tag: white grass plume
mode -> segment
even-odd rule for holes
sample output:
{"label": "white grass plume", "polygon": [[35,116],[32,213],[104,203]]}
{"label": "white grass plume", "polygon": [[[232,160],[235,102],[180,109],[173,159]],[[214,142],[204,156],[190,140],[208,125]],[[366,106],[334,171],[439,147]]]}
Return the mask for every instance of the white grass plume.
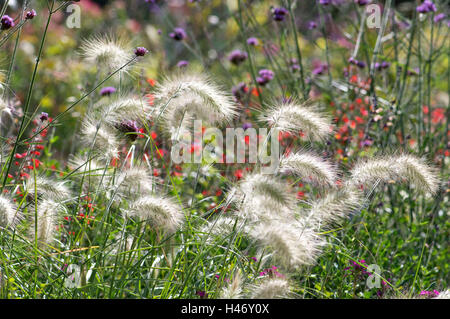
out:
{"label": "white grass plume", "polygon": [[287,269],[296,269],[302,266],[314,264],[321,251],[324,242],[313,229],[295,221],[283,222],[274,221],[269,223],[261,223],[251,231],[251,237],[263,244],[264,248],[269,248],[273,253],[273,258]]}
{"label": "white grass plume", "polygon": [[309,103],[301,103],[296,100],[292,100],[271,106],[260,116],[260,120],[268,124],[272,127],[280,131],[289,132],[296,135],[301,131],[311,140],[320,141],[325,139],[331,132],[331,128],[332,124],[329,116],[317,110],[317,105]]}
{"label": "white grass plume", "polygon": [[237,115],[237,106],[232,97],[216,84],[207,76],[200,74],[192,74],[185,73],[168,77],[156,85],[155,99],[158,103],[158,108],[154,113],[154,119],[158,118],[159,114],[163,114],[167,108],[175,107],[179,109],[183,109],[192,114],[195,114],[212,123],[219,123],[228,122]]}
{"label": "white grass plume", "polygon": [[350,186],[347,186],[330,192],[318,199],[311,202],[311,207],[306,218],[309,223],[313,225],[324,225],[336,223],[340,223],[343,219],[356,210],[361,208],[364,203],[364,196],[362,191]]}
{"label": "white grass plume", "polygon": [[236,190],[232,190],[230,194],[233,198],[228,199],[231,201],[235,201],[238,203],[256,196],[263,196],[266,200],[270,200],[275,204],[282,205],[288,207],[292,207],[296,202],[294,194],[290,190],[287,184],[283,182],[274,176],[257,173],[253,173],[245,176],[238,184]]}
{"label": "white grass plume", "polygon": [[243,279],[240,270],[239,270],[237,271],[236,271],[230,283],[222,289],[220,296],[220,299],[240,299],[244,296],[242,296],[243,292],[242,285]]}
{"label": "white grass plume", "polygon": [[[59,213],[64,207],[51,199],[45,199],[38,203],[37,216],[37,239],[40,246],[42,246],[45,244],[50,244],[54,240],[56,235],[59,218]],[[33,207],[29,212],[32,216],[32,223],[30,224],[31,240],[34,240],[36,232],[35,231],[35,212]]]}
{"label": "white grass plume", "polygon": [[[111,35],[96,35],[84,40],[80,48],[82,57],[89,63],[97,65],[98,68],[105,67],[110,71],[117,69],[123,66],[133,58],[133,52],[129,44],[121,38],[117,38]],[[126,71],[125,67],[124,71]]]}
{"label": "white grass plume", "polygon": [[155,192],[157,184],[156,179],[151,175],[149,171],[146,167],[134,166],[135,167],[125,169],[120,172],[116,178],[114,186],[116,186],[118,190],[118,194],[122,196],[129,196],[136,197],[150,195]]}
{"label": "white grass plume", "polygon": [[44,176],[36,176],[36,183],[33,176],[27,180],[25,185],[25,189],[28,193],[28,195],[34,199],[35,195],[35,191],[37,190],[38,199],[43,198],[41,197],[50,198],[56,202],[67,201],[71,199],[71,192],[65,182],[61,181],[57,181]]}
{"label": "white grass plume", "polygon": [[124,96],[117,99],[102,101],[99,105],[95,106],[101,109],[102,117],[104,121],[111,125],[117,124],[123,121],[131,120],[139,122],[145,121],[150,115],[151,107],[146,100],[131,96]]}
{"label": "white grass plume", "polygon": [[279,166],[281,172],[294,174],[294,175],[316,181],[319,185],[333,187],[335,184],[337,174],[335,166],[313,153],[304,151],[300,151],[282,157]]}
{"label": "white grass plume", "polygon": [[424,159],[408,154],[401,154],[403,155],[382,156],[361,161],[356,164],[351,171],[351,177],[350,181],[356,185],[362,185],[365,187],[371,187],[379,182],[387,183],[392,182],[402,182],[406,180],[420,192],[435,194],[439,186],[439,178],[436,170],[427,164]]}
{"label": "white grass plume", "polygon": [[130,216],[136,217],[142,221],[146,221],[153,227],[171,233],[176,231],[181,225],[184,219],[184,215],[181,207],[170,198],[152,195],[147,195],[140,198],[133,202],[129,211]]}
{"label": "white grass plume", "polygon": [[268,278],[263,280],[260,284],[252,287],[251,299],[281,299],[288,298],[290,291],[290,286],[288,280],[281,278]]}
{"label": "white grass plume", "polygon": [[15,227],[20,220],[22,219],[21,212],[20,212],[15,204],[10,198],[5,195],[0,195],[0,227],[5,227],[3,228],[11,227]]}
{"label": "white grass plume", "polygon": [[89,115],[84,118],[82,125],[81,134],[81,140],[85,147],[92,148],[93,154],[97,155],[101,158],[109,160],[113,158],[118,156],[119,142],[114,132],[111,128],[104,124],[102,126],[101,122],[97,122],[92,118]]}

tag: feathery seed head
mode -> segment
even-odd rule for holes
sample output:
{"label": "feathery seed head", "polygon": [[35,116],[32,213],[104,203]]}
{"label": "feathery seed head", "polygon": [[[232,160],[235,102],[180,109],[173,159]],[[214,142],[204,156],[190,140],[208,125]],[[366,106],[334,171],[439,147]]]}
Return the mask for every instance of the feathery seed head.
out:
{"label": "feathery seed head", "polygon": [[251,237],[273,251],[273,258],[287,269],[298,268],[305,265],[311,265],[315,263],[316,259],[321,252],[321,248],[325,243],[316,233],[312,228],[295,221],[285,222],[274,221],[269,223],[261,223],[252,229],[250,233]]}
{"label": "feathery seed head", "polygon": [[236,111],[237,107],[231,95],[227,93],[214,83],[206,76],[183,73],[183,74],[167,78],[163,81],[157,84],[155,94],[155,101],[158,101],[158,107],[153,114],[155,118],[162,114],[172,107],[194,114],[211,123],[221,123],[230,121],[237,113]]}
{"label": "feathery seed head", "polygon": [[184,215],[180,206],[171,199],[166,197],[159,197],[152,195],[148,195],[141,197],[132,203],[130,211],[130,215],[138,218],[144,221],[148,221],[152,227],[166,231],[170,233],[175,232],[181,225],[183,221]]}
{"label": "feathery seed head", "polygon": [[362,185],[366,187],[370,187],[379,182],[387,183],[392,181],[399,182],[407,181],[419,191],[425,193],[435,193],[439,187],[439,178],[435,169],[427,164],[424,159],[408,154],[403,154],[395,156],[385,156],[359,161],[351,171],[351,178],[350,182],[356,185]]}
{"label": "feathery seed head", "polygon": [[[55,238],[56,233],[57,229],[59,212],[63,209],[63,206],[52,200],[48,199],[45,199],[38,203],[37,216],[37,236],[38,242],[40,246],[51,243]],[[35,238],[35,227],[34,212],[32,215],[32,225],[30,229],[31,233],[31,238]]]}
{"label": "feathery seed head", "polygon": [[35,195],[35,191],[37,191],[38,200],[43,197],[48,198],[52,198],[55,202],[59,202],[66,201],[71,199],[71,191],[64,182],[60,181],[56,181],[43,176],[36,176],[36,183],[34,178],[30,177],[25,184],[25,188],[30,198],[34,199]]}
{"label": "feathery seed head", "polygon": [[266,201],[270,201],[274,204],[271,206],[281,206],[292,207],[292,205],[296,203],[294,195],[289,190],[289,186],[273,176],[258,173],[254,173],[245,176],[238,185],[235,192],[233,192],[233,198],[230,198],[230,201],[243,202],[251,199],[257,196],[263,197]]}
{"label": "feathery seed head", "polygon": [[110,35],[97,35],[83,41],[81,48],[81,54],[87,62],[103,67],[107,68],[109,72],[123,66],[133,58],[133,51],[131,50],[131,46],[122,39],[114,37]]}
{"label": "feathery seed head", "polygon": [[292,173],[300,177],[304,177],[313,181],[317,181],[319,185],[326,186],[334,186],[337,174],[334,166],[320,157],[312,153],[301,151],[299,152],[290,154],[281,158],[279,166],[281,172]]}
{"label": "feathery seed head", "polygon": [[301,130],[309,139],[313,140],[320,141],[326,138],[331,132],[331,126],[332,126],[330,118],[317,110],[317,106],[307,103],[300,103],[294,99],[289,100],[291,101],[285,101],[279,104],[269,107],[267,111],[260,116],[260,120],[267,123],[272,127],[282,131],[298,134]]}
{"label": "feathery seed head", "polygon": [[287,298],[290,292],[290,287],[289,283],[286,279],[282,278],[267,278],[263,282],[256,286],[252,290],[252,294],[251,299],[282,299]]}
{"label": "feathery seed head", "polygon": [[223,288],[221,293],[220,295],[220,299],[238,299],[242,298],[242,283],[243,279],[240,270],[236,271],[231,282],[227,286]]}
{"label": "feathery seed head", "polygon": [[105,159],[110,159],[118,156],[118,152],[119,142],[117,139],[115,134],[112,129],[108,126],[100,122],[96,123],[94,119],[89,115],[87,115],[84,120],[82,124],[81,136],[81,140],[85,147],[92,148],[93,153]]}
{"label": "feathery seed head", "polygon": [[19,214],[20,213],[12,200],[4,195],[0,195],[0,227],[13,227],[20,221],[21,217]]}

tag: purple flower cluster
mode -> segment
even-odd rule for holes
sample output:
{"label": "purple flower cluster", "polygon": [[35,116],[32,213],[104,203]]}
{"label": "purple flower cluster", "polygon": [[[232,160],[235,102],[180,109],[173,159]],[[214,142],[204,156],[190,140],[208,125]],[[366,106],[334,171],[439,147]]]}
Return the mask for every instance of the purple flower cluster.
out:
{"label": "purple flower cluster", "polygon": [[26,19],[29,20],[33,19],[37,14],[35,10],[33,8],[32,10],[27,12],[25,16]]}
{"label": "purple flower cluster", "polygon": [[260,276],[264,276],[268,275],[270,277],[277,277],[284,278],[285,276],[277,271],[278,268],[276,266],[272,266],[271,268],[264,269],[264,270],[260,272]]}
{"label": "purple flower cluster", "polygon": [[246,60],[248,56],[247,53],[240,50],[235,50],[231,52],[228,58],[230,62],[236,65],[238,65]]}
{"label": "purple flower cluster", "polygon": [[425,0],[422,4],[416,7],[416,11],[420,13],[436,12],[437,9],[435,5],[432,1],[428,0]]}
{"label": "purple flower cluster", "polygon": [[135,50],[135,55],[138,56],[146,56],[144,55],[149,52],[148,51],[146,48],[142,47],[137,47]]}
{"label": "purple flower cluster", "polygon": [[311,29],[316,29],[318,25],[317,24],[315,21],[310,21],[308,24],[308,29],[313,30]]}
{"label": "purple flower cluster", "polygon": [[368,4],[370,1],[371,0],[355,0],[355,3],[359,5],[359,6],[363,6]]}
{"label": "purple flower cluster", "polygon": [[100,95],[103,96],[109,96],[114,93],[116,92],[116,88],[112,87],[105,87],[100,90]]}
{"label": "purple flower cluster", "polygon": [[288,10],[286,8],[280,7],[278,8],[274,8],[273,11],[273,19],[276,21],[284,21],[285,17],[288,13]]}
{"label": "purple flower cluster", "polygon": [[439,13],[441,14],[437,14],[434,18],[435,19],[433,19],[435,23],[438,23],[443,20],[446,16],[444,13]]}
{"label": "purple flower cluster", "polygon": [[312,72],[312,74],[316,76],[319,75],[323,75],[328,68],[328,65],[326,64],[320,64],[320,65],[314,68]]}
{"label": "purple flower cluster", "polygon": [[11,28],[15,26],[14,19],[7,15],[5,15],[1,18],[0,22],[1,26],[1,30],[6,30]]}
{"label": "purple flower cluster", "polygon": [[431,291],[422,291],[420,292],[420,296],[428,298],[434,298],[439,296],[439,291],[435,290]]}
{"label": "purple flower cluster", "polygon": [[186,38],[187,36],[187,35],[184,29],[177,27],[169,35],[171,38],[177,41],[180,41]]}
{"label": "purple flower cluster", "polygon": [[252,46],[256,46],[259,45],[259,41],[258,39],[254,37],[251,37],[247,39],[247,44]]}
{"label": "purple flower cluster", "polygon": [[258,84],[263,86],[269,82],[274,78],[274,74],[273,71],[267,69],[263,69],[259,71],[258,75],[259,75],[256,79],[256,80],[258,83]]}
{"label": "purple flower cluster", "polygon": [[352,57],[350,58],[349,58],[348,62],[351,64],[355,65],[360,68],[365,68],[366,65],[365,62],[361,61],[359,61],[355,59]]}
{"label": "purple flower cluster", "polygon": [[[125,133],[135,133],[139,132],[139,128],[137,125],[136,121],[128,120],[126,121],[124,121],[116,125],[116,128],[122,132]],[[137,134],[129,134],[128,136],[132,141],[136,140],[137,136]]]}
{"label": "purple flower cluster", "polygon": [[381,71],[381,70],[389,68],[390,64],[389,62],[384,61],[380,63],[378,62],[375,63],[374,67],[377,71]]}
{"label": "purple flower cluster", "polygon": [[48,114],[49,113],[43,112],[42,112],[40,116],[41,117],[39,117],[42,122],[47,121],[49,117]]}
{"label": "purple flower cluster", "polygon": [[319,3],[323,5],[329,5],[331,2],[331,0],[319,0]]}

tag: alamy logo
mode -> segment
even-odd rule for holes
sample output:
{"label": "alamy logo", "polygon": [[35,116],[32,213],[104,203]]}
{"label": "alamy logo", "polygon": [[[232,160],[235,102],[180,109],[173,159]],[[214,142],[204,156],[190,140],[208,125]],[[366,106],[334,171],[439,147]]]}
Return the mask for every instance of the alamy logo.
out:
{"label": "alamy logo", "polygon": [[81,28],[81,7],[77,5],[73,4],[69,4],[71,5],[67,6],[66,11],[67,13],[71,13],[68,17],[66,21],[66,26],[71,29],[76,28]]}
{"label": "alamy logo", "polygon": [[366,19],[366,24],[369,29],[377,28],[381,28],[381,9],[380,5],[374,4],[370,4],[366,6],[366,14],[368,15]]}

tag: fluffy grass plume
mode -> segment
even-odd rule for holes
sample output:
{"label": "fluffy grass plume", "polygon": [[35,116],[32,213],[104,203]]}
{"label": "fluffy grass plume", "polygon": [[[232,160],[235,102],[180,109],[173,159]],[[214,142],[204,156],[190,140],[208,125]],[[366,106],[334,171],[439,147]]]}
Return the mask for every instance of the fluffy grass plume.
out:
{"label": "fluffy grass plume", "polygon": [[242,287],[243,281],[242,275],[240,271],[236,271],[230,283],[222,289],[220,296],[220,299],[241,299],[243,295],[243,291]]}
{"label": "fluffy grass plume", "polygon": [[280,205],[292,208],[295,203],[295,197],[286,184],[274,176],[257,173],[253,173],[245,176],[238,184],[236,189],[231,191],[229,201],[234,201],[238,203],[251,200],[256,196],[260,196],[271,201],[276,205]]}
{"label": "fluffy grass plume", "polygon": [[86,39],[81,43],[80,52],[83,58],[88,62],[95,65],[99,68],[107,68],[107,71],[111,71],[123,66],[133,58],[133,52],[130,45],[123,39],[110,35],[97,35]]}
{"label": "fluffy grass plume", "polygon": [[268,123],[271,127],[283,132],[289,132],[293,134],[298,134],[300,131],[311,140],[320,141],[324,140],[332,131],[331,129],[332,125],[330,117],[324,114],[317,109],[317,105],[309,103],[301,103],[295,99],[293,100],[284,102],[270,106],[260,117],[261,121]]}
{"label": "fluffy grass plume", "polygon": [[357,209],[361,208],[364,202],[364,197],[361,191],[353,187],[348,186],[329,192],[322,197],[311,202],[311,207],[308,213],[307,220],[316,226],[343,222],[342,220]]}
{"label": "fluffy grass plume", "polygon": [[[45,199],[38,203],[37,214],[37,238],[39,246],[43,246],[46,244],[50,244],[54,240],[56,235],[59,218],[59,212],[62,208],[62,206],[56,202],[50,199]],[[34,208],[32,208],[29,212],[32,217],[31,219],[32,221],[30,225],[30,233],[31,231],[30,239],[34,241],[36,234],[35,222],[36,224]]]}
{"label": "fluffy grass plume", "polygon": [[171,199],[166,197],[162,197],[151,195],[141,197],[133,202],[129,211],[129,215],[137,218],[142,221],[147,221],[152,227],[171,233],[177,230],[182,224],[184,217],[182,210],[182,208]]}
{"label": "fluffy grass plume", "polygon": [[43,198],[50,198],[56,202],[60,202],[70,200],[71,196],[71,192],[66,183],[62,181],[58,181],[42,176],[36,176],[36,182],[34,177],[30,177],[25,184],[25,188],[28,193],[28,196],[34,199],[35,195],[35,190],[37,190],[38,199]]}
{"label": "fluffy grass plume", "polygon": [[4,195],[0,195],[0,227],[6,228],[7,227],[14,227],[20,220],[20,212],[17,208],[17,207],[12,200],[8,197]]}
{"label": "fluffy grass plume", "polygon": [[296,269],[302,266],[314,264],[321,251],[321,248],[324,244],[323,240],[317,235],[313,229],[293,220],[289,222],[283,222],[275,221],[268,223],[261,223],[255,227],[250,233],[251,237],[273,252],[273,258],[277,261],[286,269]]}
{"label": "fluffy grass plume", "polygon": [[252,288],[251,299],[281,299],[288,298],[290,291],[290,286],[288,280],[281,278],[266,278],[259,284],[253,287]]}
{"label": "fluffy grass plume", "polygon": [[[166,112],[168,108],[176,108],[195,115],[211,123],[222,123],[231,121],[237,114],[237,107],[231,95],[216,84],[208,77],[200,74],[199,74],[184,73],[165,78],[164,80],[157,84],[155,91],[155,101],[158,101],[158,107],[153,114],[155,118]],[[166,116],[166,120],[170,120]]]}
{"label": "fluffy grass plume", "polygon": [[91,148],[93,155],[97,155],[101,158],[110,160],[118,155],[119,142],[114,131],[106,125],[96,121],[88,115],[84,119],[82,124],[81,135],[81,141],[85,147]]}
{"label": "fluffy grass plume", "polygon": [[392,182],[402,182],[406,181],[417,190],[421,192],[435,194],[439,187],[439,178],[435,169],[427,164],[425,160],[416,156],[407,154],[396,155],[382,156],[357,162],[351,171],[351,182],[357,185],[362,185],[365,187],[371,187],[379,182],[387,183]]}
{"label": "fluffy grass plume", "polygon": [[150,115],[151,107],[148,103],[146,99],[143,99],[131,96],[126,96],[115,99],[103,101],[97,107],[101,109],[102,118],[110,125],[114,125],[120,123],[124,121],[133,121],[142,122],[146,120]]}
{"label": "fluffy grass plume", "polygon": [[304,151],[300,151],[295,153],[291,153],[282,157],[279,164],[280,172],[284,173],[293,174],[299,177],[301,177],[315,181],[322,186],[334,186],[336,179],[336,169],[332,164],[313,153]]}

